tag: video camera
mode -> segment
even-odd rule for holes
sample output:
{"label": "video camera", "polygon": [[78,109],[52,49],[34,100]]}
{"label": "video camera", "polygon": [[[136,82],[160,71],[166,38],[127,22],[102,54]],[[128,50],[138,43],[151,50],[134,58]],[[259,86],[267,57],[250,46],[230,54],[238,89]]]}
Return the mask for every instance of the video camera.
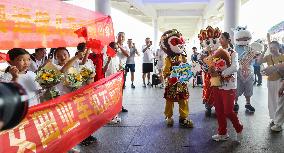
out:
{"label": "video camera", "polygon": [[23,120],[27,113],[28,109],[28,102],[26,93],[23,87],[16,83],[6,83],[0,82],[0,131],[9,129],[14,127],[20,123]]}

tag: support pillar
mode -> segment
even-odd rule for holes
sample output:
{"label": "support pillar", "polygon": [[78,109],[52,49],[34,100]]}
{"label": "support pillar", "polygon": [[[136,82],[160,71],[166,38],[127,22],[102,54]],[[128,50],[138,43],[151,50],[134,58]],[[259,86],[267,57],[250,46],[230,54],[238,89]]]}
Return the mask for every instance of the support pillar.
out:
{"label": "support pillar", "polygon": [[111,14],[111,9],[110,0],[95,0],[95,10],[107,16]]}
{"label": "support pillar", "polygon": [[225,10],[224,14],[225,16],[224,23],[225,21],[224,28],[225,32],[228,32],[230,35],[232,40],[232,44],[234,42],[233,35],[233,30],[232,32],[231,28],[235,28],[239,23],[239,15],[241,3],[241,0],[224,0],[224,6]]}
{"label": "support pillar", "polygon": [[154,33],[153,42],[153,46],[156,52],[157,48],[158,50],[159,44],[158,46],[159,42],[158,35],[159,30],[158,25],[158,19],[157,18],[153,18],[152,23],[153,21],[153,35]]}

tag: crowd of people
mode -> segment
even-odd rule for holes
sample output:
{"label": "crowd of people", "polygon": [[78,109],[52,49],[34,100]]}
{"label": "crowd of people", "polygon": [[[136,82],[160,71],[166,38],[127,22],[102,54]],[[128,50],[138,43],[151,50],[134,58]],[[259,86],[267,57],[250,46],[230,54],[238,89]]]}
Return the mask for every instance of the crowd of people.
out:
{"label": "crowd of people", "polygon": [[[124,89],[125,87],[126,76],[130,71],[131,75],[131,88],[135,88],[134,82],[135,64],[135,57],[143,53],[143,73],[142,77],[144,82],[143,87],[146,87],[145,80],[147,74],[147,86],[151,86],[150,79],[150,73],[153,72],[153,65],[156,54],[149,37],[145,39],[145,45],[142,46],[142,50],[137,49],[134,42],[129,38],[125,44],[125,33],[119,31],[116,42],[111,42],[108,46],[113,49],[116,53],[115,57],[110,57],[106,54],[107,46],[102,49],[101,53],[92,52],[87,46],[86,42],[79,43],[77,46],[77,51],[72,58],[69,51],[66,47],[51,48],[47,55],[47,48],[37,48],[33,54],[31,54],[23,48],[13,48],[6,53],[9,55],[10,60],[6,62],[10,65],[6,68],[4,73],[0,75],[0,82],[16,82],[23,86],[27,92],[29,99],[29,107],[42,103],[46,99],[41,97],[46,89],[42,87],[36,78],[38,72],[48,65],[52,65],[56,70],[67,76],[68,70],[69,72],[71,68],[79,71],[83,66],[93,71],[93,74],[89,80],[81,85],[82,86],[109,76],[119,71],[124,71]],[[62,81],[54,86],[59,93],[58,97],[71,92],[75,90],[66,85],[66,82]],[[94,136],[90,136],[80,143],[83,145],[88,145],[97,140]],[[163,55],[161,50],[157,55],[159,59],[159,71],[161,75],[163,65]],[[120,119],[117,114],[108,124],[117,124],[121,122],[121,117]],[[128,112],[128,110],[123,106],[121,112]]]}
{"label": "crowd of people", "polygon": [[[143,87],[152,86],[151,77],[151,73],[156,69],[160,80],[159,84],[160,88],[165,88],[164,98],[166,99],[165,112],[166,123],[169,127],[173,125],[173,110],[174,102],[178,102],[179,106],[180,118],[179,122],[182,127],[190,128],[194,127],[193,121],[189,119],[188,101],[189,95],[187,84],[172,81],[171,75],[172,67],[183,63],[187,63],[187,55],[181,47],[184,43],[180,33],[175,30],[171,30],[164,33],[159,45],[161,47],[155,51],[150,38],[145,38],[145,43],[140,50],[136,48],[135,44],[132,39],[128,39],[125,43],[125,32],[118,33],[116,42],[111,42],[108,46],[112,48],[117,54],[113,57],[109,57],[106,53],[106,45],[100,54],[91,51],[84,42],[78,44],[75,56],[71,57],[67,47],[52,48],[47,56],[47,48],[39,48],[35,49],[35,53],[31,54],[23,48],[13,48],[7,52],[10,58],[9,65],[0,77],[0,81],[5,82],[17,82],[23,86],[26,90],[30,99],[30,106],[38,104],[42,102],[40,96],[44,90],[36,80],[36,74],[44,67],[51,64],[64,75],[72,68],[78,70],[83,66],[94,71],[92,78],[82,86],[109,76],[119,71],[124,71],[124,83],[123,88],[126,88],[125,83],[128,72],[130,72],[131,78],[131,88],[135,89],[135,57],[143,55],[142,72]],[[230,119],[237,134],[237,140],[241,141],[244,124],[243,126],[238,117],[237,113],[239,109],[238,101],[238,97],[244,95],[246,99],[246,103],[245,108],[253,113],[255,109],[251,104],[251,98],[253,95],[252,85],[262,86],[262,74],[267,75],[268,99],[268,103],[269,115],[271,119],[271,130],[276,131],[281,131],[284,120],[284,97],[283,99],[284,84],[282,80],[284,69],[284,56],[281,52],[280,44],[276,41],[271,41],[268,34],[268,43],[265,50],[269,50],[269,54],[265,55],[265,51],[257,53],[245,69],[239,62],[242,56],[246,51],[241,44],[232,45],[229,33],[224,32],[218,37],[212,37],[220,42],[220,48],[226,51],[230,58],[230,65],[224,70],[218,72],[205,63],[204,59],[212,55],[212,48],[206,48],[202,43],[206,38],[201,38],[202,53],[198,53],[196,47],[192,48],[193,52],[190,59],[194,63],[200,64],[201,69],[194,74],[194,80],[193,84],[199,85],[203,87],[203,102],[205,105],[207,115],[211,115],[211,109],[215,107],[218,125],[218,133],[212,136],[213,140],[220,141],[228,139],[226,118]],[[56,85],[60,96],[74,91],[62,81]],[[227,79],[218,86],[213,86],[210,79],[216,76]],[[80,143],[83,145],[88,145],[96,141],[96,137],[90,136]],[[110,124],[120,124],[121,118],[117,115],[110,122]],[[254,77],[250,77],[250,67],[254,67]],[[128,110],[123,106],[121,112],[128,112]],[[262,63],[267,63],[268,67],[264,69]]]}

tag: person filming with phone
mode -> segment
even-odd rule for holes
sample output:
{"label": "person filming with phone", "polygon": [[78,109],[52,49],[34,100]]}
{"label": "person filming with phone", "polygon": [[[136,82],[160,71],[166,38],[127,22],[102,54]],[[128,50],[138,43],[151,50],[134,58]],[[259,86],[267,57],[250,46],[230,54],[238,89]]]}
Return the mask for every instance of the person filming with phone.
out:
{"label": "person filming with phone", "polygon": [[151,86],[150,79],[150,73],[153,72],[153,65],[154,53],[152,45],[152,41],[147,37],[145,40],[145,45],[142,46],[143,59],[142,70],[143,76],[142,74],[143,82],[143,87],[147,87],[146,86],[145,80],[147,74],[147,78],[148,82],[147,85],[150,86]]}

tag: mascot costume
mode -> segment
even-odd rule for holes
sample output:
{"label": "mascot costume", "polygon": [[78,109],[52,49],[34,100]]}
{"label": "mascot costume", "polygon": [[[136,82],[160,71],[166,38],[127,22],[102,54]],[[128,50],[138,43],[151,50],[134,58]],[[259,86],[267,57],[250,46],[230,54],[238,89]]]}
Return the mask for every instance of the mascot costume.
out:
{"label": "mascot costume", "polygon": [[238,54],[239,61],[240,67],[237,74],[237,92],[236,99],[234,107],[234,111],[237,113],[239,109],[239,106],[237,102],[239,96],[244,95],[246,99],[246,102],[245,109],[252,113],[255,112],[255,108],[250,104],[250,99],[253,94],[253,86],[254,80],[253,75],[253,68],[252,63],[253,59],[257,53],[259,53],[263,48],[264,47],[260,44],[255,42],[255,43],[250,44],[252,37],[251,33],[247,29],[247,27],[241,27],[239,26],[233,29],[234,34],[235,50]]}
{"label": "mascot costume", "polygon": [[193,128],[193,123],[188,117],[189,113],[188,106],[189,93],[188,90],[187,83],[193,74],[190,70],[191,66],[187,62],[187,58],[185,50],[185,42],[183,38],[181,33],[175,29],[166,31],[161,38],[161,49],[166,53],[165,64],[163,72],[164,77],[167,81],[164,96],[166,100],[165,112],[164,112],[166,119],[166,123],[169,127],[173,125],[173,117],[172,119],[173,112],[174,102],[178,102],[179,106],[179,112],[180,114],[179,119],[179,123],[181,127],[189,128]]}
{"label": "mascot costume", "polygon": [[221,34],[221,31],[217,28],[215,28],[215,29],[210,26],[208,26],[205,30],[201,30],[199,36],[198,34],[199,41],[200,39],[200,44],[203,50],[199,58],[199,62],[204,73],[203,92],[203,97],[202,95],[203,101],[204,105],[205,103],[206,112],[206,116],[210,116],[211,114],[211,109],[213,106],[212,87],[210,81],[217,80],[218,82],[218,78],[212,79],[211,80],[211,76],[208,72],[209,65],[207,64],[212,64],[212,56],[214,52],[215,51],[220,47],[219,38]]}

